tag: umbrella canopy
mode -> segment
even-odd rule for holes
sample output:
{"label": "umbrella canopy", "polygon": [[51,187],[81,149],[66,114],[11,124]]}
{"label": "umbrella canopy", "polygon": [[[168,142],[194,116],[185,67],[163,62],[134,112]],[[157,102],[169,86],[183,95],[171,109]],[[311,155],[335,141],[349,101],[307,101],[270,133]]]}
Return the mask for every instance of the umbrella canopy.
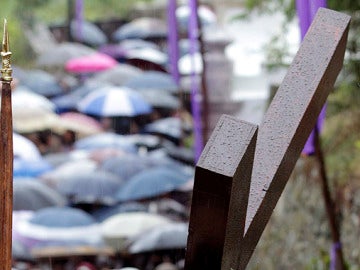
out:
{"label": "umbrella canopy", "polygon": [[15,159],[19,158],[23,160],[38,160],[42,158],[39,150],[33,142],[25,137],[19,134],[15,133],[13,133],[13,145],[14,157]]}
{"label": "umbrella canopy", "polygon": [[76,110],[77,103],[84,97],[91,92],[100,89],[108,84],[98,81],[89,79],[88,81],[87,81],[82,85],[67,94],[65,94],[52,98],[51,100],[55,105],[58,111],[63,112]]}
{"label": "umbrella canopy", "polygon": [[139,173],[134,176],[127,181],[117,192],[116,197],[120,202],[146,199],[158,196],[172,191],[185,184],[188,180],[188,176],[179,172],[179,171],[168,168],[164,166],[158,166]]}
{"label": "umbrella canopy", "polygon": [[[180,118],[176,117],[169,117],[167,118],[163,118],[155,121],[144,126],[144,130],[142,130],[146,133],[158,134],[164,136],[169,139],[176,142],[181,139],[183,131],[182,128],[182,122]],[[184,132],[189,131],[189,128],[184,128]]]}
{"label": "umbrella canopy", "polygon": [[96,171],[98,167],[95,161],[82,157],[84,158],[75,159],[71,157],[71,154],[66,153],[66,158],[65,156],[66,161],[57,166],[54,170],[47,172],[43,174],[39,177],[41,181],[45,183],[51,187],[56,188],[60,182],[64,181],[67,179],[72,177],[80,172],[83,174],[90,174]]}
{"label": "umbrella canopy", "polygon": [[139,115],[146,114],[150,113],[152,110],[151,106],[147,103],[141,95],[133,90],[125,87],[104,87],[99,91],[93,92],[84,97],[78,104],[78,110],[83,113],[97,116],[106,117],[117,117],[121,116],[126,117],[131,117]]}
{"label": "umbrella canopy", "polygon": [[94,54],[96,51],[88,46],[73,42],[63,42],[50,49],[45,51],[38,57],[37,61],[37,65],[41,67],[64,67],[65,63],[69,60],[76,57],[84,56]]}
{"label": "umbrella canopy", "polygon": [[[198,16],[202,27],[206,27],[211,26],[216,24],[217,20],[216,14],[209,8],[205,6],[201,5],[198,8]],[[188,23],[190,18],[190,13],[191,11],[188,5],[182,5],[177,8],[176,12],[176,16],[180,30],[185,31],[187,31],[188,27]]]}
{"label": "umbrella canopy", "polygon": [[170,74],[164,72],[154,71],[146,71],[140,75],[132,78],[127,81],[124,86],[126,86],[133,89],[142,90],[153,89],[164,90],[168,91],[172,93],[176,93],[178,91],[178,87],[176,83]]}
{"label": "umbrella canopy", "polygon": [[149,169],[152,165],[149,160],[145,157],[140,156],[136,155],[123,155],[125,156],[120,156],[113,158],[107,159],[100,165],[102,169],[108,171],[117,175],[126,181],[138,173],[145,170]]}
{"label": "umbrella canopy", "polygon": [[13,92],[12,97],[12,106],[13,110],[21,109],[25,107],[32,108],[39,108],[43,109],[47,111],[54,112],[56,108],[55,104],[50,101],[49,99],[44,96],[40,94],[38,94],[28,88],[23,86],[20,86],[15,89],[17,90]]}
{"label": "umbrella canopy", "polygon": [[102,222],[107,219],[114,215],[122,213],[137,212],[147,212],[148,208],[147,206],[141,203],[135,202],[131,202],[129,203],[125,203],[112,206],[106,206],[93,212],[92,215],[97,221]]}
{"label": "umbrella canopy", "polygon": [[117,65],[117,61],[111,57],[106,54],[100,53],[96,53],[90,55],[73,58],[67,61],[65,65],[65,70],[69,72],[78,73],[90,73],[97,72],[109,69]]}
{"label": "umbrella canopy", "polygon": [[144,47],[146,48],[138,48],[130,49],[125,53],[125,57],[127,62],[134,63],[128,60],[138,60],[155,64],[162,66],[163,71],[164,70],[166,65],[168,62],[168,58],[167,54],[157,49],[156,49],[149,47],[148,48]]}
{"label": "umbrella canopy", "polygon": [[48,207],[53,206],[64,206],[67,202],[63,196],[53,189],[35,180],[24,180],[18,181],[15,179],[13,183],[13,210],[37,210]]}
{"label": "umbrella canopy", "polygon": [[132,21],[121,26],[112,34],[112,39],[115,41],[120,41],[128,39],[150,39],[167,38],[167,27],[166,22],[162,20],[157,18],[146,17],[142,17],[132,20]]}
{"label": "umbrella canopy", "polygon": [[50,97],[58,95],[63,93],[64,91],[59,84],[56,78],[51,74],[43,70],[31,70],[27,72],[27,76],[21,81],[20,80],[20,84],[25,86],[27,87],[32,91],[46,97]]}
{"label": "umbrella canopy", "polygon": [[39,159],[29,160],[31,159],[14,158],[13,165],[13,176],[16,177],[36,177],[44,173],[52,170],[53,168],[46,160],[41,158]]}
{"label": "umbrella canopy", "polygon": [[100,72],[96,74],[91,78],[89,78],[89,82],[98,82],[106,83],[118,86],[122,86],[123,85],[130,79],[138,76],[142,74],[142,70],[138,68],[128,64],[122,64],[120,63],[115,66],[105,71]]}
{"label": "umbrella canopy", "polygon": [[28,220],[19,221],[16,225],[16,231],[21,237],[34,240],[32,248],[45,245],[48,246],[55,246],[88,245],[102,245],[102,240],[100,234],[99,227],[95,220],[87,213],[79,209],[67,207],[49,207],[36,211]]}
{"label": "umbrella canopy", "polygon": [[135,237],[129,241],[129,245],[127,246],[126,251],[131,254],[135,254],[154,251],[161,250],[185,249],[187,244],[188,228],[188,223],[169,223],[167,224],[162,224],[148,230]]}
{"label": "umbrella canopy", "polygon": [[115,203],[115,197],[116,191],[120,188],[122,184],[122,180],[118,177],[108,172],[104,171],[96,170],[96,171],[85,173],[79,172],[64,180],[59,182],[56,188],[60,193],[69,198],[69,201],[74,204],[93,204],[110,205]]}
{"label": "umbrella canopy", "polygon": [[179,98],[174,96],[167,92],[162,90],[150,89],[149,89],[145,91],[141,91],[140,93],[149,104],[155,108],[159,108],[170,109],[174,110],[179,108],[180,106],[180,102]]}
{"label": "umbrella canopy", "polygon": [[71,130],[77,134],[77,138],[80,138],[96,134],[103,132],[103,129],[101,123],[95,119],[89,116],[80,113],[74,112],[67,112],[59,115],[59,121],[58,125],[54,127],[54,131],[56,131],[61,134],[67,130]]}
{"label": "umbrella canopy", "polygon": [[153,42],[144,40],[142,39],[127,39],[119,42],[118,45],[125,49],[126,50],[138,49],[147,48],[151,48],[156,50],[160,50],[161,49],[160,46]]}
{"label": "umbrella canopy", "polygon": [[72,36],[78,41],[86,44],[92,46],[99,46],[104,44],[108,42],[108,40],[104,32],[95,24],[88,21],[83,20],[80,22],[77,20],[72,20],[70,24],[70,31]]}
{"label": "umbrella canopy", "polygon": [[103,133],[94,135],[84,138],[80,139],[76,141],[74,147],[79,150],[94,150],[108,148],[117,149],[125,151],[129,153],[136,153],[137,149],[135,145],[130,141],[125,136],[113,133],[107,132],[109,133]]}
{"label": "umbrella canopy", "polygon": [[101,233],[107,244],[118,250],[122,249],[123,245],[124,245],[126,240],[148,229],[164,224],[170,223],[170,220],[160,215],[143,212],[135,212],[131,213],[122,213],[114,215],[104,220],[101,224]]}
{"label": "umbrella canopy", "polygon": [[18,108],[14,109],[13,114],[13,126],[14,130],[18,133],[29,133],[48,129],[52,129],[58,122],[59,118],[55,113],[51,112],[39,107],[35,108],[24,107],[22,108]]}

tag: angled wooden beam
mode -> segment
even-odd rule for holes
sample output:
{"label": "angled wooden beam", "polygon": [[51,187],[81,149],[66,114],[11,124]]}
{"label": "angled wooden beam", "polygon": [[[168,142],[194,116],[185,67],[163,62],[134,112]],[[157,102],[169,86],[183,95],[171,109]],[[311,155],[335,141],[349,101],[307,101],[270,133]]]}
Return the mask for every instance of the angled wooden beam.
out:
{"label": "angled wooden beam", "polygon": [[[237,121],[228,117],[221,118],[205,148],[195,170],[195,180],[189,228],[189,234],[185,265],[185,270],[211,269],[218,270],[245,269],[282,192],[331,89],[342,67],[350,19],[348,15],[322,8],[318,12],[293,61],[259,128],[256,140],[256,126],[242,122],[232,126],[229,124]],[[255,139],[256,143],[255,152],[253,157]]]}

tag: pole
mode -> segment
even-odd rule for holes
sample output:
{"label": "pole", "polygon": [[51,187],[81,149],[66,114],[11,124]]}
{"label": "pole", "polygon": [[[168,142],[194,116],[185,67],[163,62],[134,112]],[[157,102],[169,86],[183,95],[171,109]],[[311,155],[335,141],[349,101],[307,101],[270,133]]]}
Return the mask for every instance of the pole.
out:
{"label": "pole", "polygon": [[344,270],[346,269],[344,261],[341,243],[339,227],[336,218],[335,208],[335,204],[331,197],[330,191],[328,183],[328,178],[326,172],[325,163],[320,141],[319,128],[316,126],[314,131],[315,158],[316,156],[319,166],[320,180],[324,202],[329,223],[331,232],[332,240],[333,241],[330,254],[330,270]]}
{"label": "pole", "polygon": [[179,85],[180,80],[180,76],[178,68],[179,51],[178,42],[178,31],[176,14],[177,2],[176,0],[168,0],[167,12],[168,30],[168,52],[170,61],[171,69],[171,74],[173,78],[177,85]]}
{"label": "pole", "polygon": [[0,177],[0,194],[1,198],[0,217],[1,234],[0,239],[0,270],[10,270],[12,263],[12,216],[13,194],[13,188],[12,184],[13,180],[13,158],[12,117],[11,94],[11,85],[12,77],[11,60],[10,58],[12,53],[9,50],[9,44],[6,19],[4,22],[4,29],[1,55],[2,59],[1,79],[2,83],[1,104],[0,126],[1,128],[0,155],[1,172]]}
{"label": "pole", "polygon": [[76,39],[79,43],[80,42],[83,40],[83,20],[84,22],[83,13],[83,0],[76,0],[75,9],[76,27]]}
{"label": "pole", "polygon": [[203,132],[202,125],[201,109],[202,101],[202,94],[200,91],[199,86],[197,82],[195,71],[195,63],[196,43],[198,39],[199,29],[198,25],[197,12],[197,0],[189,0],[190,15],[189,22],[189,30],[188,28],[190,43],[190,53],[192,57],[192,64],[193,70],[191,76],[191,106],[193,118],[194,128],[194,136],[195,158],[195,162],[197,162],[201,154],[204,144],[202,132]]}

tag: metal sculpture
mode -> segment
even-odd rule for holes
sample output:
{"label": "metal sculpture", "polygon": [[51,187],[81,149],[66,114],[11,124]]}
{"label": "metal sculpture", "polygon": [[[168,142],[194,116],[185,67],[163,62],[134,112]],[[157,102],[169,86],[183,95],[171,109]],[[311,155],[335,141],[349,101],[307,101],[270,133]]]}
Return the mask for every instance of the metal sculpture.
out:
{"label": "metal sculpture", "polygon": [[196,167],[185,266],[187,270],[205,269],[224,270],[245,269],[282,192],[309,135],[342,67],[347,39],[350,16],[332,10],[321,8],[318,12],[266,114],[260,127],[224,115],[218,123],[202,153]]}

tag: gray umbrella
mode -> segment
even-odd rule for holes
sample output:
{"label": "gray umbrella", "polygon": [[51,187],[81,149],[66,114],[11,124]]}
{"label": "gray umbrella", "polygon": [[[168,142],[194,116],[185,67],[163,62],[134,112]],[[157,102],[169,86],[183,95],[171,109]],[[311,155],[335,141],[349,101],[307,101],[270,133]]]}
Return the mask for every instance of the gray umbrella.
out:
{"label": "gray umbrella", "polygon": [[93,82],[98,82],[107,83],[115,85],[120,86],[124,85],[128,80],[135,77],[140,76],[143,72],[142,70],[138,68],[128,64],[123,64],[119,63],[118,65],[110,69],[98,73],[88,80],[90,83]]}
{"label": "gray umbrella", "polygon": [[42,183],[35,180],[19,180],[13,182],[13,210],[37,210],[51,206],[62,206],[67,203],[66,199],[56,191]]}
{"label": "gray umbrella", "polygon": [[163,224],[155,227],[142,233],[130,241],[130,243],[127,248],[127,251],[131,254],[135,254],[154,251],[159,250],[163,250],[184,249],[186,248],[188,232],[188,224],[184,223],[171,223],[167,224]]}
{"label": "gray umbrella", "polygon": [[64,90],[62,88],[59,84],[56,78],[51,74],[45,71],[41,70],[31,70],[27,72],[27,76],[23,78],[20,82],[20,84],[25,86],[35,93],[42,95],[46,97],[50,97],[58,95],[63,93]]}
{"label": "gray umbrella", "polygon": [[77,57],[91,55],[97,51],[85,45],[79,43],[71,42],[63,42],[52,48],[43,52],[37,59],[37,65],[40,67],[63,67],[67,61],[73,58]]}
{"label": "gray umbrella", "polygon": [[71,36],[72,35],[78,41],[82,42],[91,46],[99,46],[105,44],[108,40],[105,34],[98,26],[93,23],[87,21],[83,21],[79,24],[77,20],[73,20],[70,25]]}

